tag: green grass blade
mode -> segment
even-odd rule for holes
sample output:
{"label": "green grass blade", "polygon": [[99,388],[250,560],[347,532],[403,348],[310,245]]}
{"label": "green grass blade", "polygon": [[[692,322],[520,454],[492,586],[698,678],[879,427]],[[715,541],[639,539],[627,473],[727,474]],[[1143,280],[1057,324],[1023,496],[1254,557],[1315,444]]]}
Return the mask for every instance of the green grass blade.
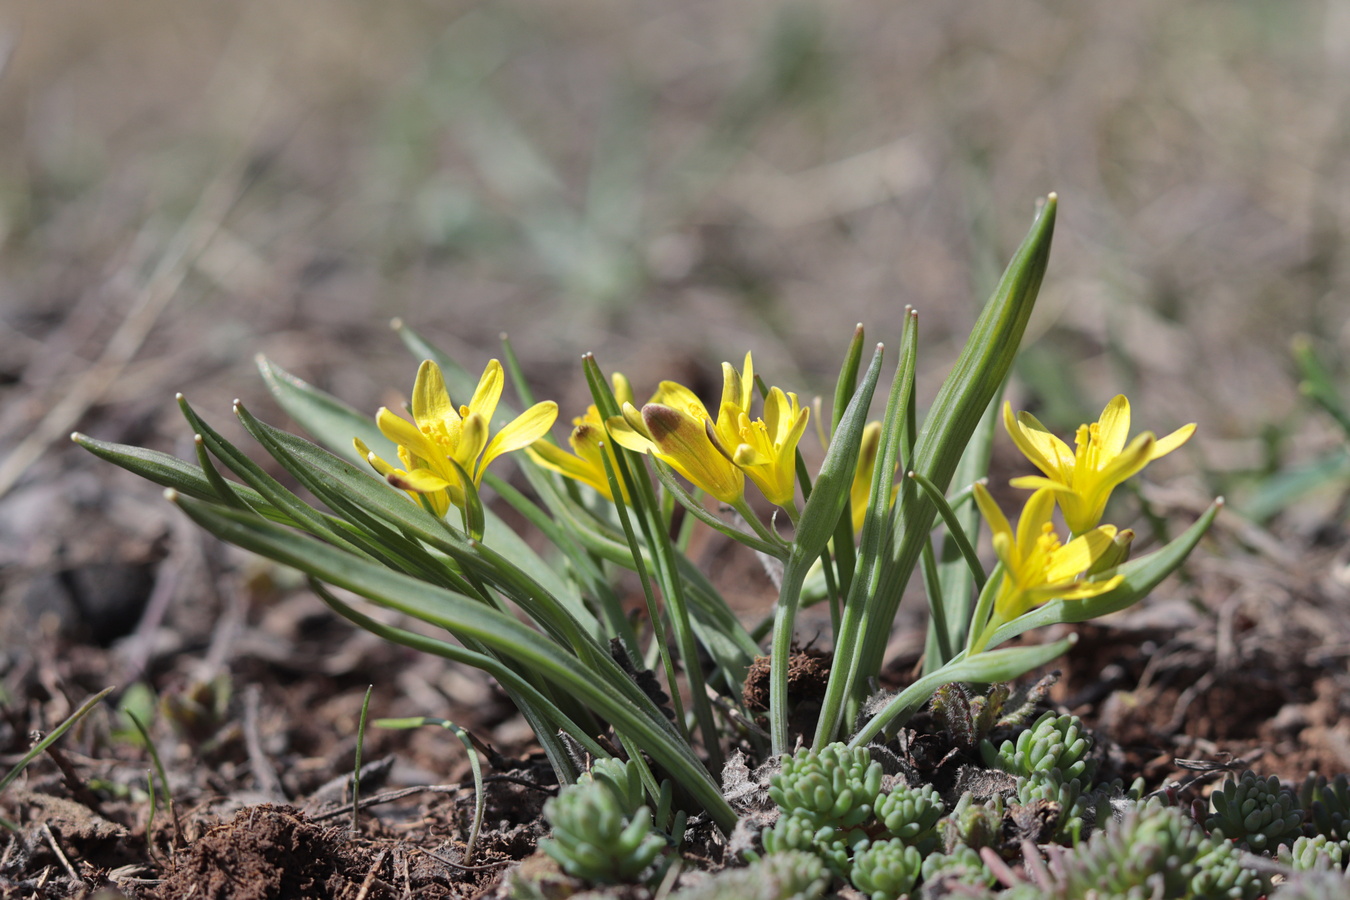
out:
{"label": "green grass blade", "polygon": [[[1047,266],[1058,201],[1052,193],[1046,200],[1030,230],[977,321],[951,373],[947,376],[922,426],[910,467],[928,477],[940,491],[946,491],[966,446],[1014,360]],[[851,679],[849,694],[859,700],[866,684],[879,674],[895,613],[937,513],[934,504],[921,494],[910,504],[900,504],[898,543],[869,600],[866,626],[860,631],[862,644],[858,666]]]}
{"label": "green grass blade", "polygon": [[833,436],[800,519],[792,549],[784,568],[783,579],[775,612],[771,654],[769,719],[773,752],[776,756],[789,752],[788,668],[790,663],[791,647],[801,588],[807,572],[823,551],[847,505],[862,436],[882,364],[883,348],[878,344],[862,383],[852,397]]}
{"label": "green grass blade", "polygon": [[1077,635],[1072,635],[1050,644],[983,652],[969,659],[962,653],[941,669],[922,677],[892,698],[882,710],[875,714],[849,742],[849,746],[866,746],[883,733],[889,726],[901,724],[941,686],[955,682],[980,683],[985,684],[1012,680],[1059,657],[1077,642]]}
{"label": "green grass blade", "polygon": [[22,773],[26,766],[52,746],[72,727],[88,714],[107,696],[114,691],[116,687],[108,687],[89,698],[76,710],[52,731],[35,744],[9,771],[0,781],[0,792]]}
{"label": "green grass blade", "polygon": [[628,732],[653,758],[685,786],[721,827],[729,829],[737,818],[700,761],[678,737],[654,703],[644,696],[612,661],[595,660],[590,669],[552,641],[515,619],[462,595],[383,568],[378,565],[253,516],[179,497],[173,499],[199,525],[225,540],[393,609],[476,641],[523,664],[582,701],[615,726]]}

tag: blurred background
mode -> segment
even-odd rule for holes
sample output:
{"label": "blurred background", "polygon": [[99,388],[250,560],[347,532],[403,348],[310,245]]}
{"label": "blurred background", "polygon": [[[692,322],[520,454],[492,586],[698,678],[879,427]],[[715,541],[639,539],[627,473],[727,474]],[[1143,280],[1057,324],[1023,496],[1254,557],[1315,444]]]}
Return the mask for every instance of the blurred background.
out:
{"label": "blurred background", "polygon": [[[408,393],[416,366],[387,325],[398,316],[478,370],[508,332],[538,396],[559,399],[564,422],[585,407],[580,353],[630,375],[640,396],[668,377],[712,394],[722,362],[752,352],[767,381],[809,397],[828,391],[855,322],[894,345],[906,303],[920,310],[920,399],[930,399],[1043,194],[1058,191],[1061,206],[1052,260],[1011,397],[1061,430],[1091,419],[1117,391],[1132,398],[1137,432],[1199,422],[1198,438],[1149,473],[1183,510],[1226,492],[1243,541],[1287,565],[1298,554],[1255,526],[1273,523],[1308,546],[1339,546],[1347,471],[1344,432],[1301,394],[1290,341],[1303,332],[1336,381],[1347,342],[1345,233],[1350,224],[1350,3],[1255,0],[836,2],[599,0],[443,3],[14,0],[0,9],[0,579],[10,622],[56,608],[97,644],[137,626],[144,640],[169,640],[144,624],[134,598],[167,604],[213,591],[221,570],[151,488],[73,448],[69,431],[191,455],[190,438],[172,400],[179,390],[229,434],[231,397],[279,419],[253,367],[257,353],[371,413]],[[5,627],[11,688],[32,633]]]}

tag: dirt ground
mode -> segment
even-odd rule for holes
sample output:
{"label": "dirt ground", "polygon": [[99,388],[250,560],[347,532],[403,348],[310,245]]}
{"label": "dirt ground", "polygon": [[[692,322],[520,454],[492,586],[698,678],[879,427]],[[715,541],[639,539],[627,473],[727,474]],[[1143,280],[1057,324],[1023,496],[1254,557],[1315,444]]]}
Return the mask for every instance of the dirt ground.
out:
{"label": "dirt ground", "polygon": [[[905,303],[920,310],[920,399],[931,399],[990,286],[1047,190],[1061,196],[1055,251],[1010,396],[1058,429],[1091,419],[1113,393],[1129,394],[1139,430],[1199,423],[1196,440],[1150,469],[1140,492],[1119,502],[1146,541],[1187,524],[1218,494],[1228,506],[1186,568],[1138,608],[1081,632],[1052,697],[1118,745],[1121,771],[1204,789],[1230,764],[1300,782],[1308,772],[1350,772],[1350,727],[1342,721],[1350,646],[1345,435],[1300,392],[1289,342],[1302,333],[1345,385],[1350,177],[1350,19],[1338,3],[1086,2],[898,4],[644,3],[631,0],[388,4],[23,0],[0,9],[0,776],[90,695],[115,685],[107,701],[0,794],[0,816],[21,826],[0,849],[0,897],[378,898],[479,896],[536,846],[551,778],[523,720],[480,674],[387,645],[333,617],[293,574],[205,538],[147,485],[69,444],[70,431],[192,456],[191,437],[172,400],[179,390],[232,439],[231,398],[282,424],[253,366],[258,352],[363,410],[406,397],[416,366],[386,324],[400,316],[467,363],[481,367],[508,331],[536,395],[559,400],[564,422],[585,406],[579,356],[589,350],[644,392],[666,377],[713,392],[720,362],[753,350],[757,369],[806,397],[828,390],[855,321],[894,344]],[[367,730],[359,812],[353,822],[350,787],[362,700],[369,685],[371,718],[435,715],[464,726],[491,749],[484,834],[471,860],[463,858],[473,798],[463,746],[443,729]],[[764,613],[773,595],[754,562],[711,541],[706,557],[716,581],[749,617]],[[902,684],[916,662],[918,602],[904,605],[888,676]],[[169,809],[144,741],[123,709],[139,714],[168,775]],[[999,437],[994,475],[1013,471],[1014,449]]]}

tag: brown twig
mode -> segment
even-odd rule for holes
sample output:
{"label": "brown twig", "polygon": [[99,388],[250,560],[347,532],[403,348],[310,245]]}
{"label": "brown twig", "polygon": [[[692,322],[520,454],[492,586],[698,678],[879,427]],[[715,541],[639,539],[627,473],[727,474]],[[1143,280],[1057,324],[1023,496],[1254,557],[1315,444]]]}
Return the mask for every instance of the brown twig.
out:
{"label": "brown twig", "polygon": [[266,794],[283,801],[287,799],[275,768],[267,757],[263,749],[258,724],[261,699],[261,688],[257,685],[250,685],[245,692],[244,701],[244,726],[245,739],[250,766],[259,790]]}
{"label": "brown twig", "polygon": [[84,880],[78,873],[60,847],[47,822],[41,826],[49,845],[72,879],[76,884],[84,885]]}
{"label": "brown twig", "polygon": [[366,900],[367,897],[377,877],[377,873],[388,853],[388,850],[381,850],[377,855],[366,875],[360,887],[355,900]]}

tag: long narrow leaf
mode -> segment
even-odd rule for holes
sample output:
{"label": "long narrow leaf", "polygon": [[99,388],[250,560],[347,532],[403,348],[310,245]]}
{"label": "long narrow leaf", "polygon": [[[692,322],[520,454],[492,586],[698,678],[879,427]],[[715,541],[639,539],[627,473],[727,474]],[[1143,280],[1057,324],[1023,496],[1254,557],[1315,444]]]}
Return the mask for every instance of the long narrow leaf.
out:
{"label": "long narrow leaf", "polygon": [[729,829],[737,818],[700,761],[674,733],[658,707],[643,695],[638,700],[621,684],[625,679],[616,665],[611,668],[620,675],[616,680],[606,668],[588,669],[554,643],[513,618],[456,593],[396,573],[259,518],[179,497],[174,500],[195,522],[225,540],[360,595],[380,605],[412,615],[427,622],[470,637],[540,672],[590,706],[620,729],[628,731],[653,758],[684,785],[722,828]]}
{"label": "long narrow leaf", "polygon": [[900,692],[855,735],[849,741],[850,746],[866,746],[891,726],[901,724],[942,685],[955,682],[990,683],[1012,680],[1059,657],[1077,642],[1077,634],[1071,634],[1065,638],[1050,644],[983,652],[967,659],[963,653],[937,671],[924,676]]}
{"label": "long narrow leaf", "polygon": [[769,718],[773,753],[779,755],[788,752],[788,670],[791,659],[791,644],[802,584],[807,572],[824,549],[845,509],[859,452],[860,443],[882,364],[883,348],[878,344],[862,383],[853,394],[833,436],[799,523],[791,553],[786,563],[775,614],[771,653]]}
{"label": "long narrow leaf", "polygon": [[[944,382],[924,422],[910,467],[928,477],[940,491],[946,491],[965,446],[1014,360],[1048,262],[1057,208],[1057,196],[1051,193],[977,321],[951,373]],[[860,698],[866,684],[879,674],[895,613],[937,512],[935,506],[921,494],[910,504],[900,504],[899,542],[868,603],[866,622],[861,631],[861,650],[849,689],[852,696]]]}

